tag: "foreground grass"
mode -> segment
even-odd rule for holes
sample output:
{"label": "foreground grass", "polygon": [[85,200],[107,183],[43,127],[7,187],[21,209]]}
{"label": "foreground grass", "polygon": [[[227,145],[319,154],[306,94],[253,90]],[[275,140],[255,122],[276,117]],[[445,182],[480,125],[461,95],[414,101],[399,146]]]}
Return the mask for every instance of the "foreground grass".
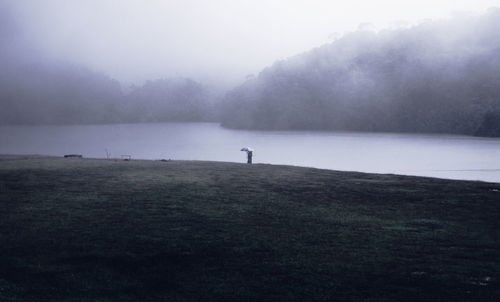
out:
{"label": "foreground grass", "polygon": [[283,166],[181,161],[130,161],[11,156],[0,156],[0,301],[269,301],[413,301],[500,301],[500,184],[432,179],[426,178],[339,172],[324,170]]}

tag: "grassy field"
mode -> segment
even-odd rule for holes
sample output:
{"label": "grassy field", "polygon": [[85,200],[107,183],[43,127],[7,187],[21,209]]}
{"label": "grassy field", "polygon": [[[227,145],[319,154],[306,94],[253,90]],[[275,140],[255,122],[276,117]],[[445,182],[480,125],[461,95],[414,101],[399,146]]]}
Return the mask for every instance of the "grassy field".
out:
{"label": "grassy field", "polygon": [[134,161],[59,158],[28,156],[0,156],[0,301],[500,301],[500,184],[399,176],[342,172],[285,166],[187,161]]}

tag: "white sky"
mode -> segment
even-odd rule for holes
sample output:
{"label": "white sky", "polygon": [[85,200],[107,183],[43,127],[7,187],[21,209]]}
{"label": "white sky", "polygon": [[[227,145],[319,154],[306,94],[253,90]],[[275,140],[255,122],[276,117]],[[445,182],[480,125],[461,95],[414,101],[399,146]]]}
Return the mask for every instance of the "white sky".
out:
{"label": "white sky", "polygon": [[500,0],[448,0],[420,0],[416,1],[376,0],[369,1],[353,0],[333,1],[317,0],[113,0],[0,0],[9,2],[15,9],[16,15],[45,51],[59,58],[83,64],[93,69],[101,71],[121,81],[140,83],[144,80],[175,76],[193,77],[198,80],[223,80],[230,85],[242,82],[246,74],[257,73],[264,67],[278,60],[303,52],[332,40],[332,38],[357,29],[361,23],[370,23],[377,29],[389,27],[401,21],[413,24],[426,19],[445,19],[457,13],[483,14],[489,7],[500,6]]}

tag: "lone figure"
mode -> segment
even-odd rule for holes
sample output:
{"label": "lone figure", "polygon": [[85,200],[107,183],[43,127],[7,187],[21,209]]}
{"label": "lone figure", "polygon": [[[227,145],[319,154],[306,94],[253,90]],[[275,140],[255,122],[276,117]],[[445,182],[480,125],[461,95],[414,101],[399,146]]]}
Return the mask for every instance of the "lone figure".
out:
{"label": "lone figure", "polygon": [[247,162],[248,164],[252,164],[253,149],[246,147],[245,147],[240,150],[240,151],[244,151],[247,152]]}

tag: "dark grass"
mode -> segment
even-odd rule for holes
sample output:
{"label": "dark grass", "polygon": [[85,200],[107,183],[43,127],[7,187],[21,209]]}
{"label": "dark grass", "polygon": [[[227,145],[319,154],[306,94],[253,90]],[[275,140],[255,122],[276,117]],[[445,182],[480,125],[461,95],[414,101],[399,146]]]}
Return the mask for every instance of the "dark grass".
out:
{"label": "dark grass", "polygon": [[500,301],[500,184],[399,176],[341,172],[284,166],[186,161],[128,161],[15,156],[0,156],[0,301],[496,301]]}

